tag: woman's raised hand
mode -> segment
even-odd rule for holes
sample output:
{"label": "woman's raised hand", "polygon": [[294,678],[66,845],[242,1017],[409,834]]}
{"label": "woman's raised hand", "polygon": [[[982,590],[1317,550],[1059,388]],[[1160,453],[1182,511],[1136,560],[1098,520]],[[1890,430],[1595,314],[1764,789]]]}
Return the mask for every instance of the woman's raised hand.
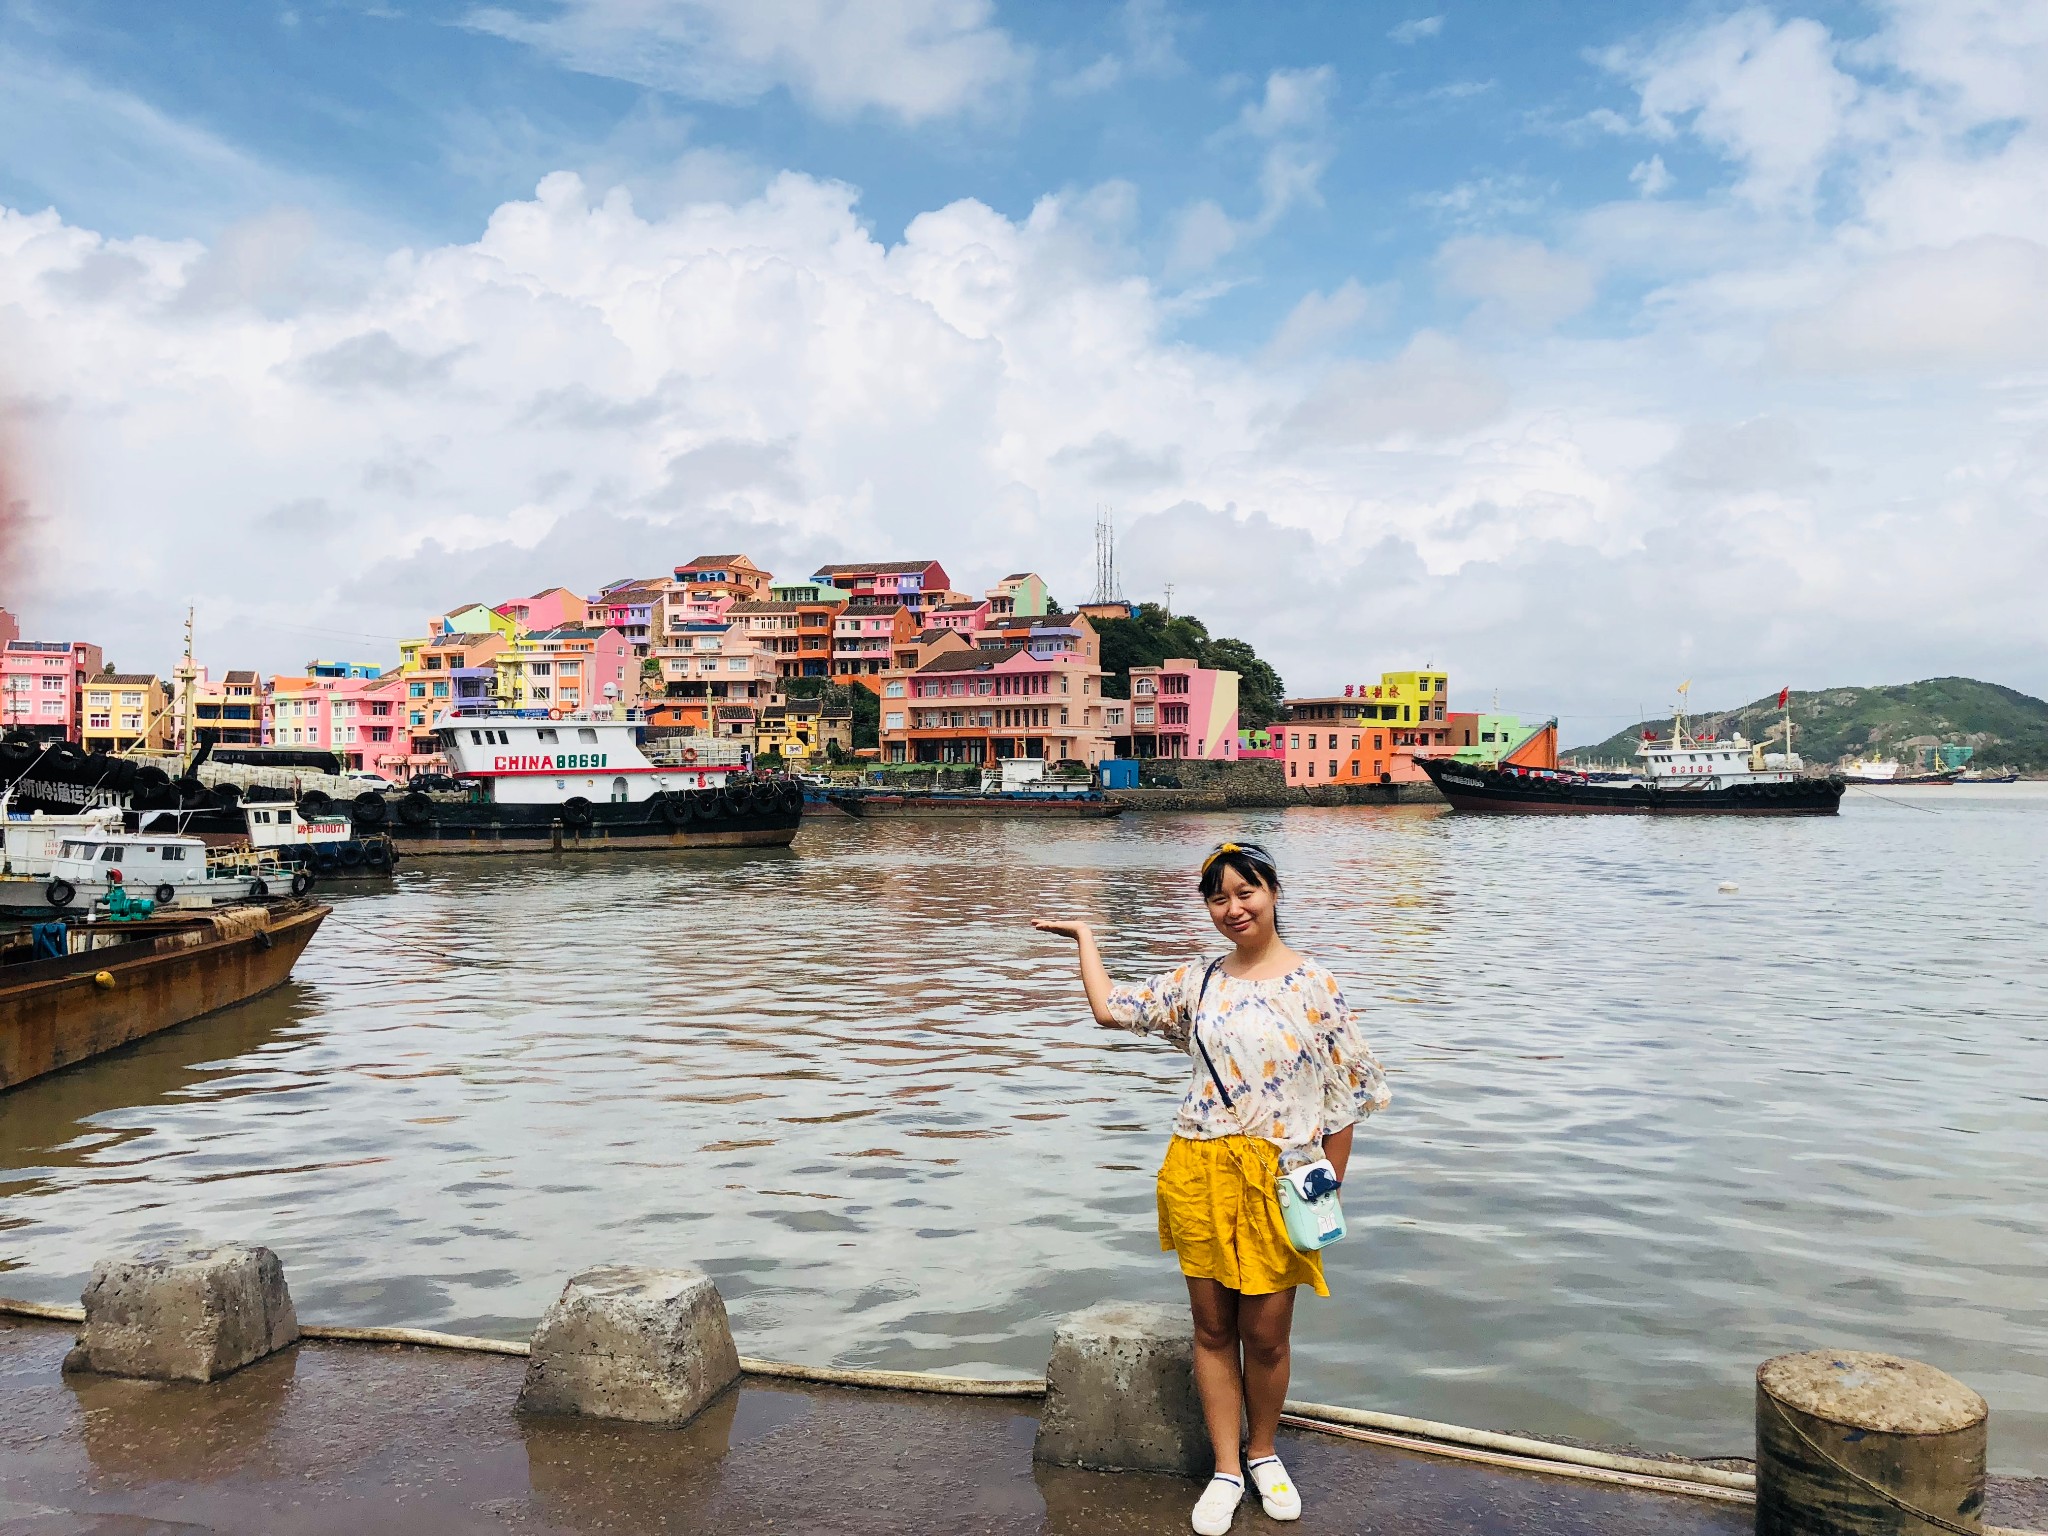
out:
{"label": "woman's raised hand", "polygon": [[1036,930],[1080,941],[1093,938],[1092,926],[1084,921],[1071,921],[1041,918],[1032,920],[1032,925]]}

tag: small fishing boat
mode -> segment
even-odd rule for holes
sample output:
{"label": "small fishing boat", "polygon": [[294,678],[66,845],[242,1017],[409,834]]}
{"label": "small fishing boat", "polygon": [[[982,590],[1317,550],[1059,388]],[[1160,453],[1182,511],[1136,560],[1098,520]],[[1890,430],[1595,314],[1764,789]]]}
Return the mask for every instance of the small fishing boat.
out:
{"label": "small fishing boat", "polygon": [[192,914],[155,915],[132,922],[57,921],[39,924],[0,939],[0,1091],[263,994],[287,981],[297,959],[331,909],[311,902],[281,902],[269,907],[237,907]]}
{"label": "small fishing boat", "polygon": [[1808,776],[1797,753],[1773,752],[1738,735],[1725,739],[1690,735],[1683,712],[1675,712],[1670,738],[1646,731],[1638,746],[1642,771],[1626,779],[1554,768],[1474,764],[1447,757],[1418,756],[1415,760],[1455,810],[1508,814],[1817,815],[1836,814],[1846,786],[1841,776]]}
{"label": "small fishing boat", "polygon": [[134,813],[127,820],[138,832],[185,833],[200,837],[210,848],[268,851],[284,866],[302,868],[322,882],[337,879],[388,876],[400,858],[388,835],[370,831],[357,832],[350,819],[322,792],[310,791],[295,804],[288,799],[243,800],[227,806],[198,811],[146,811]]}
{"label": "small fishing boat", "polygon": [[827,800],[850,815],[865,818],[1020,817],[1038,819],[1081,819],[1119,816],[1125,807],[1109,800],[1092,781],[1074,781],[1051,777],[1042,759],[1007,759],[984,773],[977,789],[894,790],[870,786],[827,793]]}
{"label": "small fishing boat", "polygon": [[435,728],[454,788],[430,788],[421,781],[400,796],[367,790],[346,805],[357,832],[387,831],[396,852],[409,856],[512,852],[584,852],[789,845],[802,822],[803,792],[793,779],[751,772],[737,744],[706,739],[673,743],[665,761],[656,761],[641,750],[643,723],[633,718],[552,710],[487,710],[442,715]]}
{"label": "small fishing boat", "polygon": [[137,902],[149,903],[142,910],[201,910],[286,896],[305,897],[314,882],[308,870],[284,863],[272,851],[212,847],[196,836],[126,831],[105,827],[66,834],[48,861],[46,877],[0,875],[0,914],[88,913],[105,906],[124,909]]}
{"label": "small fishing boat", "polygon": [[1961,768],[1916,772],[1906,772],[1898,762],[1886,759],[1856,758],[1844,762],[1839,776],[1848,784],[1901,786],[1910,785],[1944,785],[1956,782],[1964,775]]}

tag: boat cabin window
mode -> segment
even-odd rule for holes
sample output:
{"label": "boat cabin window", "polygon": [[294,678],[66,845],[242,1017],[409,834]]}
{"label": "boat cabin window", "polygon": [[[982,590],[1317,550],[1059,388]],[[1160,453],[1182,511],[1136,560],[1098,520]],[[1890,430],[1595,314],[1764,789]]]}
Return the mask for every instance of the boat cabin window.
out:
{"label": "boat cabin window", "polygon": [[122,858],[124,853],[123,847],[119,845],[105,845],[100,854],[100,860],[104,862],[115,862]]}
{"label": "boat cabin window", "polygon": [[558,742],[558,732],[551,728],[540,728],[537,734],[540,742]]}
{"label": "boat cabin window", "polygon": [[594,743],[598,740],[596,731],[590,728],[578,728],[578,741],[584,743]]}
{"label": "boat cabin window", "polygon": [[186,853],[186,848],[178,846],[167,846],[161,849],[161,856],[164,861],[175,862],[183,861]]}
{"label": "boat cabin window", "polygon": [[476,730],[470,732],[472,744],[483,744],[483,732]]}

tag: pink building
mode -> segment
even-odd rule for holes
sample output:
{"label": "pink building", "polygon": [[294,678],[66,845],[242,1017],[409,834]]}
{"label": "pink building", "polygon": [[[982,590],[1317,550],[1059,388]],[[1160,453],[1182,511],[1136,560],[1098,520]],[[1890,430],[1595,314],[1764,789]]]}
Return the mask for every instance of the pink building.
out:
{"label": "pink building", "polygon": [[101,647],[84,642],[37,641],[9,638],[0,651],[0,733],[25,733],[44,739],[80,739],[82,693],[87,679],[104,671]]}
{"label": "pink building", "polygon": [[[397,679],[337,678],[277,675],[264,684],[263,741],[267,745],[331,751],[342,758],[347,769],[380,771],[378,756],[391,754],[393,720],[388,702]],[[384,726],[384,736],[373,736],[372,702],[386,702],[385,711],[373,721]]]}
{"label": "pink building", "polygon": [[827,564],[813,574],[812,581],[848,591],[856,602],[900,603],[922,616],[939,603],[962,595],[950,591],[950,581],[942,565],[931,560],[854,564]]}
{"label": "pink building", "polygon": [[513,620],[522,631],[541,631],[584,626],[588,620],[588,602],[565,587],[555,587],[526,598],[516,599],[498,605],[494,611]]}
{"label": "pink building", "polygon": [[949,629],[970,635],[978,633],[989,626],[993,610],[989,600],[984,598],[944,603],[928,611],[926,618],[930,627]]}
{"label": "pink building", "polygon": [[882,682],[881,748],[885,761],[992,764],[1012,757],[1096,764],[1113,754],[1115,729],[1112,716],[1122,713],[1123,701],[1103,699],[1099,638],[1084,619],[1068,624],[1034,626],[1029,645],[956,645],[938,649],[912,671],[894,668]]}
{"label": "pink building", "polygon": [[1131,719],[1129,729],[1134,757],[1235,759],[1239,753],[1238,673],[1200,667],[1191,659],[1169,658],[1160,666],[1130,668]]}

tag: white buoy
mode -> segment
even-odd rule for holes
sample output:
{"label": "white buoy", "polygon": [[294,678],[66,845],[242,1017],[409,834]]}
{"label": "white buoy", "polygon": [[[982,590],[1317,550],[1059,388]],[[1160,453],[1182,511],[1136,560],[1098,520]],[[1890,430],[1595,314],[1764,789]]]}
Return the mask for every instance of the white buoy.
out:
{"label": "white buoy", "polygon": [[1722,881],[1718,887],[1719,892],[1725,894],[1734,894],[1739,892],[1739,886],[1733,881]]}

